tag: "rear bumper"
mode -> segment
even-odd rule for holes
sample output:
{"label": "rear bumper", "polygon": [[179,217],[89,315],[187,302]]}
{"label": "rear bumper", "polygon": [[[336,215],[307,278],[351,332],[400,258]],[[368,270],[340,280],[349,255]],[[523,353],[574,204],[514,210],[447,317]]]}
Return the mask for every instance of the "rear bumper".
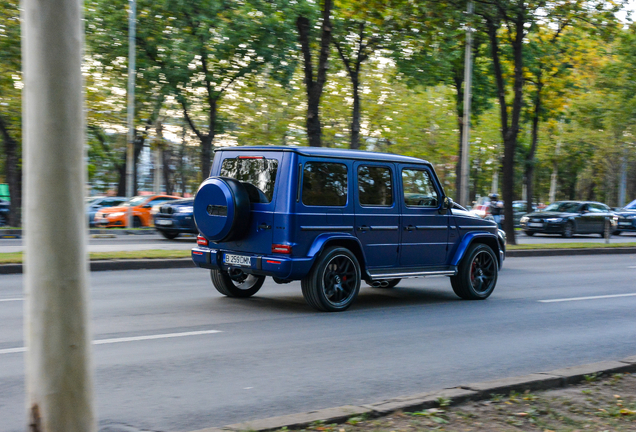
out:
{"label": "rear bumper", "polygon": [[297,258],[287,257],[280,255],[259,255],[243,253],[232,253],[236,255],[248,256],[250,259],[250,266],[227,265],[223,261],[225,251],[203,247],[196,247],[191,250],[192,259],[195,265],[202,268],[227,270],[231,268],[238,268],[247,273],[261,275],[277,277],[281,279],[298,280],[306,276],[309,272],[313,264],[313,260],[309,258]]}

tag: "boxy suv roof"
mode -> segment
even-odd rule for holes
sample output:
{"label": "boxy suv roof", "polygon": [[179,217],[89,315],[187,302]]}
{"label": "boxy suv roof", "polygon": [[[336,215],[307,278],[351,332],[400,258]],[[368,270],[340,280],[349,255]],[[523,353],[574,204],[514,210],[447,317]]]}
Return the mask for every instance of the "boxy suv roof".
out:
{"label": "boxy suv roof", "polygon": [[234,147],[216,151],[210,177],[201,184],[194,201],[194,218],[200,234],[191,258],[198,267],[210,269],[213,284],[220,293],[232,297],[249,297],[257,293],[268,275],[278,284],[300,280],[304,297],[311,306],[321,311],[340,311],[349,308],[357,297],[362,281],[375,288],[393,288],[404,278],[437,275],[450,276],[453,289],[458,296],[467,299],[485,299],[493,292],[505,254],[505,239],[494,223],[480,219],[470,214],[446,196],[431,164],[421,159],[391,154],[323,148],[261,147]]}

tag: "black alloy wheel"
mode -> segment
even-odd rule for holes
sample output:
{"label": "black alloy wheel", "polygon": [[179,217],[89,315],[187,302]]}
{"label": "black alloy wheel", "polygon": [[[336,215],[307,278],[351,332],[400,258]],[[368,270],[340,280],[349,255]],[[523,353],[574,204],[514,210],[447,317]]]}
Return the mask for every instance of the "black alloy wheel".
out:
{"label": "black alloy wheel", "polygon": [[567,221],[569,222],[566,222],[563,228],[562,236],[565,238],[571,238],[574,234],[574,227],[572,221]]}
{"label": "black alloy wheel", "polygon": [[242,298],[250,297],[260,290],[265,280],[265,276],[259,276],[245,273],[242,269],[229,269],[228,271],[212,269],[211,272],[211,279],[216,289],[222,294],[229,297]]}
{"label": "black alloy wheel", "polygon": [[361,277],[360,266],[356,257],[348,249],[340,247],[331,247],[325,251],[317,261],[308,276],[301,281],[302,293],[309,305],[320,311],[343,311],[350,307],[359,292]]}
{"label": "black alloy wheel", "polygon": [[495,254],[489,246],[485,244],[472,244],[459,266],[457,275],[451,277],[451,284],[455,293],[461,298],[469,300],[482,300],[488,298],[492,293],[496,285],[498,277],[498,262]]}

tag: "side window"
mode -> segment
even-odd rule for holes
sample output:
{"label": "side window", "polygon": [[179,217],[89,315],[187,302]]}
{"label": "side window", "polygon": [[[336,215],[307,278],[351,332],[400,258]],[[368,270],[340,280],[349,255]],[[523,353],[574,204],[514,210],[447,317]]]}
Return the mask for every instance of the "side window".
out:
{"label": "side window", "polygon": [[313,206],[345,206],[347,202],[347,165],[336,163],[314,162],[306,162],[303,172],[302,199],[303,204]]}
{"label": "side window", "polygon": [[393,203],[393,191],[391,169],[387,167],[375,166],[360,166],[358,169],[358,180],[359,202],[361,206],[391,206]]}
{"label": "side window", "polygon": [[603,205],[599,204],[590,204],[589,208],[591,212],[598,213],[600,213],[608,211]]}
{"label": "side window", "polygon": [[433,182],[428,172],[423,169],[404,169],[402,172],[402,178],[405,204],[409,207],[438,208],[439,204],[439,197],[437,192],[434,187]]}

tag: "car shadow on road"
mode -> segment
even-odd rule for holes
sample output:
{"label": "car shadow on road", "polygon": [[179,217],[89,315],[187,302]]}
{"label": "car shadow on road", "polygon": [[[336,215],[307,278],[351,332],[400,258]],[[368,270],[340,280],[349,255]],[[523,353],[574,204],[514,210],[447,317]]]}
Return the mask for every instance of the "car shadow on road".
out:
{"label": "car shadow on road", "polygon": [[[389,289],[372,288],[363,286],[358,297],[349,310],[392,309],[406,306],[429,305],[451,302],[462,301],[452,291],[450,287],[446,290],[433,288],[422,288],[400,287]],[[298,314],[302,315],[320,313],[309,306],[305,301],[300,291],[296,294],[276,294],[271,291],[260,292],[251,298],[241,299],[224,297],[216,298],[204,307],[213,309],[222,308],[224,313],[248,313],[252,314],[277,312]]]}

